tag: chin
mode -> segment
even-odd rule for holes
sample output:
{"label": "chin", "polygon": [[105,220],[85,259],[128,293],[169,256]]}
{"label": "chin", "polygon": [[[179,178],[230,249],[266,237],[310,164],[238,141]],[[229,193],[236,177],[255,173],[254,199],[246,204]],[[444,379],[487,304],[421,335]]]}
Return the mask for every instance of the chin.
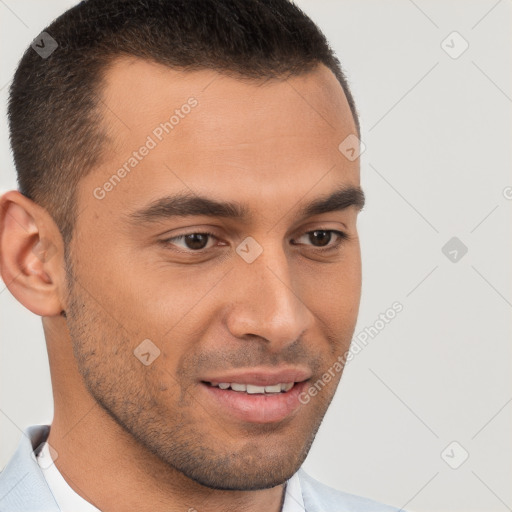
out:
{"label": "chin", "polygon": [[[280,446],[278,450],[252,443],[248,444],[238,452],[224,455],[210,453],[202,457],[201,456],[186,460],[185,464],[178,465],[169,461],[175,468],[187,477],[201,485],[212,489],[246,491],[268,489],[282,484],[292,477],[301,466],[309,451],[314,435],[308,441],[296,450],[292,450],[293,446]],[[282,451],[286,448],[290,451]]]}
{"label": "chin", "polygon": [[218,490],[249,491],[253,491],[267,489],[275,487],[284,483],[297,471],[298,467],[294,467],[291,471],[286,468],[275,468],[275,462],[274,461],[272,469],[263,467],[258,471],[254,471],[253,467],[250,471],[238,471],[232,472],[226,471],[221,474],[206,474],[190,476],[193,480],[205,487]]}

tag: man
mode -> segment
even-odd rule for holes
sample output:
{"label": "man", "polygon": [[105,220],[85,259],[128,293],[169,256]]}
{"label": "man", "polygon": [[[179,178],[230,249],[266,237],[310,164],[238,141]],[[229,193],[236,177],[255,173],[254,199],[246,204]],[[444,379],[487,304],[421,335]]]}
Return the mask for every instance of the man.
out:
{"label": "man", "polygon": [[12,83],[9,107],[11,141],[21,190],[7,192],[0,201],[1,276],[16,299],[42,319],[49,357],[55,408],[53,424],[28,427],[15,455],[0,476],[0,510],[127,511],[387,511],[395,509],[321,485],[300,469],[339,382],[357,317],[361,284],[361,266],[356,221],[365,199],[360,186],[358,151],[359,124],[354,103],[340,66],[318,28],[294,5],[285,0],[88,0],[69,10],[45,29],[24,55]]}

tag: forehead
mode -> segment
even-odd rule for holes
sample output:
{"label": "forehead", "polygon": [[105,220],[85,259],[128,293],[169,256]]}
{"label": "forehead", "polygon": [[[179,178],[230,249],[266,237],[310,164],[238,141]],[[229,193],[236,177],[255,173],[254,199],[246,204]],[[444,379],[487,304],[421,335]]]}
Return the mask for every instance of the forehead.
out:
{"label": "forehead", "polygon": [[[115,61],[106,73],[101,99],[102,121],[109,135],[102,163],[84,179],[79,189],[79,197],[99,211],[107,206],[110,212],[134,210],[166,193],[177,192],[208,193],[219,200],[243,196],[262,205],[266,200],[273,205],[295,202],[319,182],[318,193],[323,195],[335,184],[359,185],[359,162],[346,160],[337,147],[348,135],[356,133],[354,121],[343,90],[330,70],[321,64],[312,72],[283,79],[247,79],[225,75],[213,70],[183,71],[135,58],[123,58]],[[111,181],[103,200],[94,199],[93,190]]]}
{"label": "forehead", "polygon": [[[142,129],[147,132],[151,127],[168,119],[175,109],[179,109],[191,97],[198,99],[200,108],[194,110],[193,125],[194,132],[200,131],[204,140],[208,136],[212,143],[228,143],[232,140],[250,142],[263,133],[279,134],[279,130],[290,132],[290,124],[300,119],[303,123],[295,126],[295,133],[306,133],[318,128],[344,129],[350,132],[355,132],[354,122],[343,90],[331,71],[321,64],[313,72],[284,79],[252,79],[225,75],[214,70],[182,71],[151,62],[135,58],[121,58],[114,61],[105,73],[105,86],[103,90],[104,120],[114,133],[118,132],[126,140],[127,131]],[[173,136],[188,135],[189,122],[174,131]]]}

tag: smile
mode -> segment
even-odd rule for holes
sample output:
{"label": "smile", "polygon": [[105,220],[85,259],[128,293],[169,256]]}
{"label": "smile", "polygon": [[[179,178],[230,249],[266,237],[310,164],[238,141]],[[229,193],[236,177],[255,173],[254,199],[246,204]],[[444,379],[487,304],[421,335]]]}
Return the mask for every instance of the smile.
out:
{"label": "smile", "polygon": [[223,390],[227,390],[230,389],[237,392],[244,392],[248,394],[273,394],[277,393],[286,392],[290,390],[293,386],[295,382],[283,383],[278,383],[274,385],[260,386],[249,384],[238,383],[214,382],[210,382],[206,383],[214,387],[217,387]]}
{"label": "smile", "polygon": [[298,382],[276,382],[265,386],[245,383],[229,382],[204,381],[200,382],[201,393],[205,394],[205,400],[201,402],[216,415],[222,417],[224,421],[262,424],[275,423],[290,419],[300,411],[302,404],[299,399],[300,393],[306,388],[308,381]]}

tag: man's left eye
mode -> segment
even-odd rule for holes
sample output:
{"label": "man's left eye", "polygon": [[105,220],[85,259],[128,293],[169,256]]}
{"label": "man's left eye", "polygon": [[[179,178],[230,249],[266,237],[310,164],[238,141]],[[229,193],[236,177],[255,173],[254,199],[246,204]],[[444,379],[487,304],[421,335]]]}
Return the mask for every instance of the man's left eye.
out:
{"label": "man's left eye", "polygon": [[[310,231],[302,235],[299,239],[306,237],[310,241],[319,243],[319,245],[312,245],[320,249],[325,247],[329,248],[333,248],[338,246],[340,243],[348,237],[345,233],[338,230],[331,230],[321,229],[319,230]],[[335,234],[338,238],[336,244],[329,244],[333,238]]]}

